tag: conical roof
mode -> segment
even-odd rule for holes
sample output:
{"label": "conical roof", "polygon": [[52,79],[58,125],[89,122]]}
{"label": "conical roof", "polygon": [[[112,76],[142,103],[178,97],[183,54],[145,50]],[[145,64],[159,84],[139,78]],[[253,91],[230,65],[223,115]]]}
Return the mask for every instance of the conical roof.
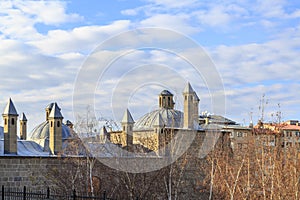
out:
{"label": "conical roof", "polygon": [[194,93],[194,91],[189,82],[188,82],[183,92],[184,93]]}
{"label": "conical roof", "polygon": [[61,115],[60,109],[57,104],[56,101],[53,106],[49,115],[49,118],[63,118],[62,113]]}
{"label": "conical roof", "polygon": [[27,121],[26,114],[25,116],[24,111],[21,116],[20,121]]}
{"label": "conical roof", "polygon": [[134,121],[131,115],[131,114],[127,108],[124,114],[123,118],[121,122],[124,123],[134,123]]}
{"label": "conical roof", "polygon": [[18,115],[15,107],[10,97],[8,101],[8,102],[4,110],[3,115]]}

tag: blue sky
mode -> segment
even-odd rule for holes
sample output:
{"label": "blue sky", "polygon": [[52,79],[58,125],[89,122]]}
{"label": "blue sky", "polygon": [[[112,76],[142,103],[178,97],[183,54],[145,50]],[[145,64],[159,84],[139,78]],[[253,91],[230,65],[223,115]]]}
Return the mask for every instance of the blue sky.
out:
{"label": "blue sky", "polygon": [[[265,116],[266,121],[272,120],[272,115],[278,111],[278,102],[283,115],[283,120],[300,119],[300,99],[298,93],[300,89],[299,79],[300,75],[300,1],[276,0],[211,1],[187,0],[176,1],[170,0],[148,0],[134,1],[130,0],[94,1],[75,0],[77,1],[0,1],[0,72],[2,79],[0,86],[0,105],[4,108],[8,97],[12,98],[19,113],[25,112],[29,121],[29,130],[44,120],[44,106],[53,101],[58,102],[66,119],[74,120],[72,109],[72,96],[76,77],[84,62],[95,48],[104,41],[117,34],[138,28],[147,27],[157,27],[170,29],[181,33],[195,41],[204,48],[214,63],[223,81],[226,97],[226,115],[239,122],[248,124],[252,111],[254,123],[259,117],[259,104],[261,96],[265,93],[267,101]],[[133,116],[136,120],[144,113],[157,108],[157,95],[164,85],[163,84],[139,89],[131,100],[130,108]],[[185,77],[193,85],[201,100],[200,112],[205,111],[211,112],[209,104],[210,98],[208,90],[187,71]],[[96,110],[103,118],[114,118],[103,103],[98,101]],[[95,92],[103,102],[109,102],[111,98],[103,89]],[[165,55],[152,50],[151,54],[159,64],[160,60],[169,60]],[[181,110],[180,95],[180,90],[184,85],[173,90],[178,100],[177,108]],[[174,67],[179,70],[178,63],[169,61]],[[141,59],[143,55],[137,54],[132,56],[136,59]],[[118,115],[115,120],[120,120]]]}

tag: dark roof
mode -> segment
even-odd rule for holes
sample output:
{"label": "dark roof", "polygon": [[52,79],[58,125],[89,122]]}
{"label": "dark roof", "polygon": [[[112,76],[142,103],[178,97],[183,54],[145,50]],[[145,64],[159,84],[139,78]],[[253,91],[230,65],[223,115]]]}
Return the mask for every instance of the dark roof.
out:
{"label": "dark roof", "polygon": [[62,113],[61,115],[60,109],[57,104],[58,103],[54,103],[53,108],[52,107],[51,111],[49,115],[49,118],[63,118]]}
{"label": "dark roof", "polygon": [[170,91],[166,90],[163,90],[160,94],[160,95],[165,96],[173,96],[173,95]]}
{"label": "dark roof", "polygon": [[27,120],[26,116],[23,112],[20,118],[20,121],[27,121]]}
{"label": "dark roof", "polygon": [[18,115],[15,107],[11,99],[12,98],[9,98],[8,102],[4,110],[3,114],[6,115]]}

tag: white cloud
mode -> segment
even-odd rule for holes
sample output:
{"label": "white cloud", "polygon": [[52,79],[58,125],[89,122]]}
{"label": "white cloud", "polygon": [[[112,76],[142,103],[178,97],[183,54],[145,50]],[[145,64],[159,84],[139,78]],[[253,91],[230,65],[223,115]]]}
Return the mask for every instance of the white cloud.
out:
{"label": "white cloud", "polygon": [[190,16],[185,14],[174,15],[168,14],[157,14],[143,20],[138,24],[143,27],[155,27],[166,28],[184,33],[189,34],[197,32],[201,31],[200,30],[193,27],[189,24]]}
{"label": "white cloud", "polygon": [[57,25],[68,22],[82,20],[83,18],[77,14],[66,14],[66,3],[59,1],[0,1],[0,32],[5,35],[9,37],[22,39],[27,40],[32,40],[43,36],[38,32],[34,26],[38,23],[49,25]]}
{"label": "white cloud", "polygon": [[126,20],[119,20],[121,21],[116,21],[111,24],[106,25],[102,26],[99,25],[85,26],[75,28],[69,31],[61,30],[53,30],[49,31],[47,35],[40,39],[33,41],[27,43],[30,44],[40,49],[43,53],[50,54],[57,54],[71,52],[89,52],[106,39],[116,34],[129,29],[130,27],[130,21]]}

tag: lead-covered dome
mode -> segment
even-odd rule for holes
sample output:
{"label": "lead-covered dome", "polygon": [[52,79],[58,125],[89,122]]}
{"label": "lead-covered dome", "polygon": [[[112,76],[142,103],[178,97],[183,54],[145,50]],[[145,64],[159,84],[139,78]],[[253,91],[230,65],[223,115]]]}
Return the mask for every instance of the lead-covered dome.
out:
{"label": "lead-covered dome", "polygon": [[[49,138],[50,133],[49,130],[49,121],[46,121],[40,124],[36,127],[33,130],[30,135],[31,135],[30,138],[32,140],[37,140]],[[64,124],[62,126],[62,139],[67,139],[71,137],[72,137],[72,135],[69,129],[69,127]]]}
{"label": "lead-covered dome", "polygon": [[173,109],[159,108],[161,109],[156,110],[146,114],[137,121],[134,125],[134,129],[137,130],[146,130],[153,129],[159,118],[159,115],[161,115],[161,119],[165,127],[180,128],[184,127],[183,126],[183,113],[180,111]]}

